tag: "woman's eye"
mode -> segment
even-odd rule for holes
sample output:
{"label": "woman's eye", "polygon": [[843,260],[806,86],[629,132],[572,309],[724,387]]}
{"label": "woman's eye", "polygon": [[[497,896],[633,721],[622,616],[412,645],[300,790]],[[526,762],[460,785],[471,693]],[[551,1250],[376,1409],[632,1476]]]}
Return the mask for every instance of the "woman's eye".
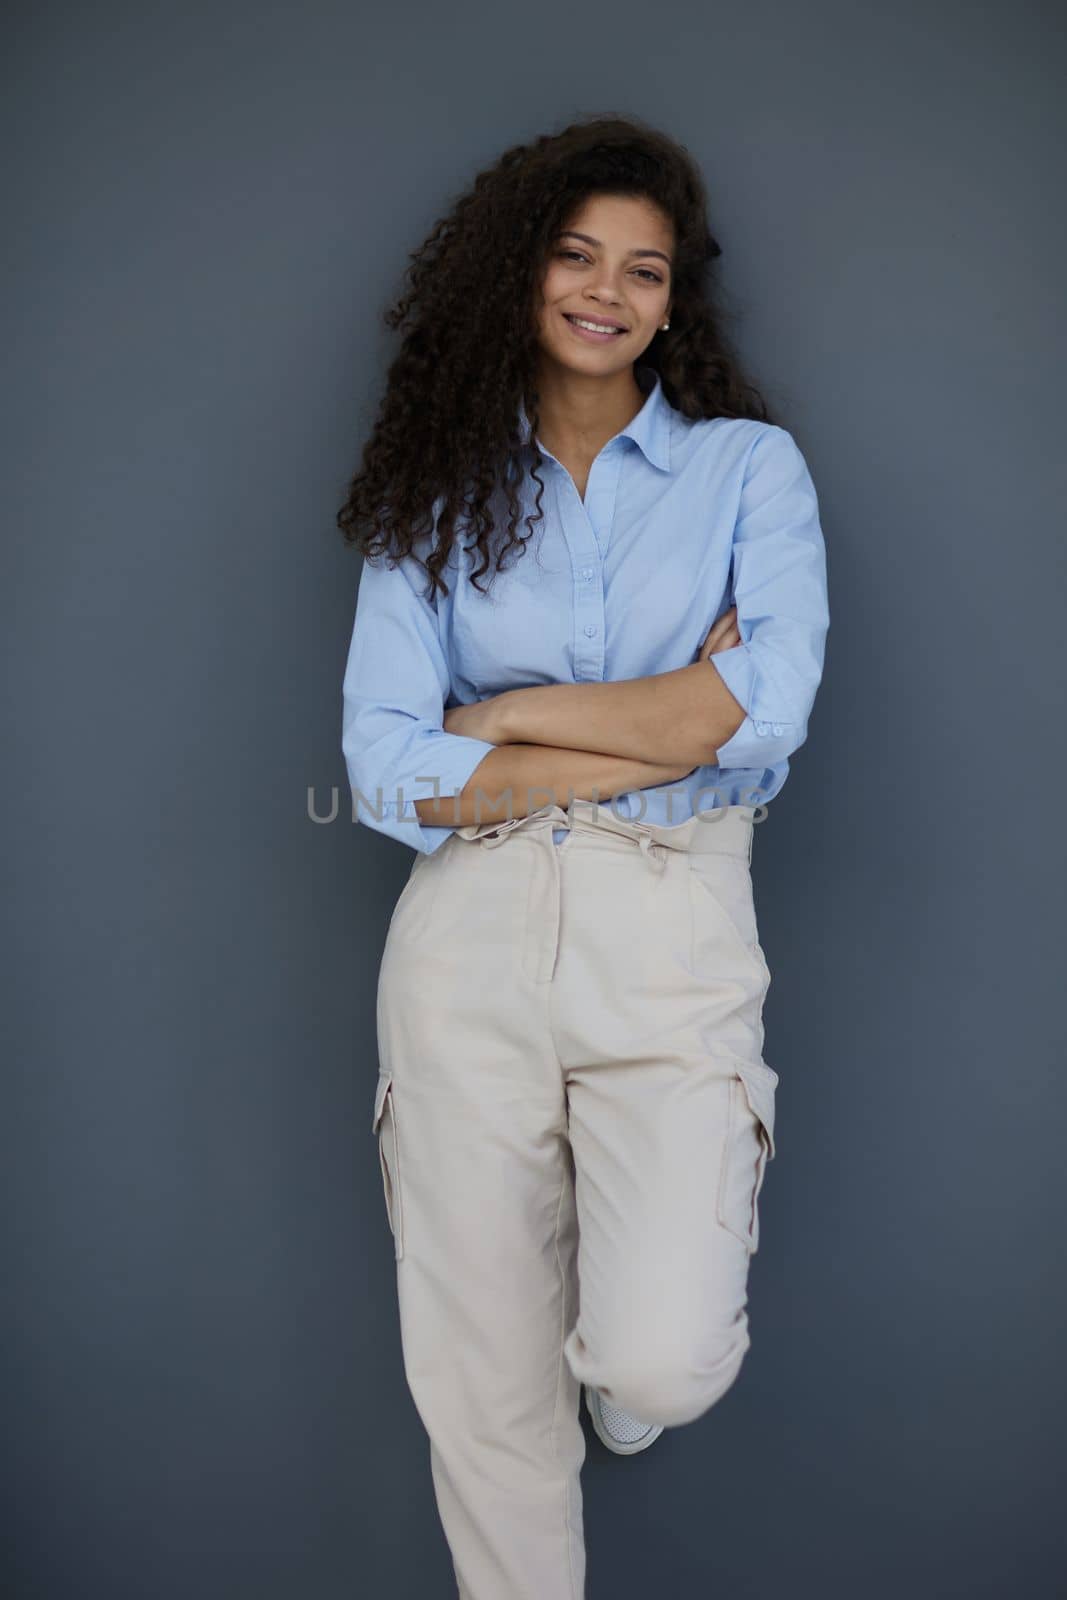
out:
{"label": "woman's eye", "polygon": [[[561,258],[587,262],[588,258],[580,252],[572,250],[560,252]],[[645,276],[647,280],[657,284],[663,281],[657,273],[650,269],[638,268],[637,272]]]}

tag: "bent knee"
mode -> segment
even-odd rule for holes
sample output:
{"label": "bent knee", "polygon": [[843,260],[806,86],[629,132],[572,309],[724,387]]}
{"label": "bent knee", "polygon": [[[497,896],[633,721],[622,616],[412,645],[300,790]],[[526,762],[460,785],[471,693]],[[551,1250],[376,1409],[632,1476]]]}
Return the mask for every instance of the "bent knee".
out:
{"label": "bent knee", "polygon": [[639,1354],[632,1351],[615,1363],[607,1363],[605,1379],[599,1386],[605,1396],[641,1421],[674,1426],[695,1420],[713,1406],[735,1382],[751,1343],[747,1328],[740,1324],[712,1341],[705,1339],[698,1350],[659,1349],[648,1347]]}

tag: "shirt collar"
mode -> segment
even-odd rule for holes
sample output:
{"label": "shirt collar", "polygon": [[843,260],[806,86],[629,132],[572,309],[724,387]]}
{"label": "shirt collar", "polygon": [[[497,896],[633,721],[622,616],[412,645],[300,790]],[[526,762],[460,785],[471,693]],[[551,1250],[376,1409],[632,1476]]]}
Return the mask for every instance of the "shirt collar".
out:
{"label": "shirt collar", "polygon": [[[664,471],[670,471],[670,454],[671,408],[663,392],[660,376],[650,365],[638,364],[634,368],[635,378],[646,397],[641,409],[615,437],[631,439],[640,449],[651,464]],[[529,441],[529,420],[524,406],[520,400],[519,409],[520,435],[524,443]]]}

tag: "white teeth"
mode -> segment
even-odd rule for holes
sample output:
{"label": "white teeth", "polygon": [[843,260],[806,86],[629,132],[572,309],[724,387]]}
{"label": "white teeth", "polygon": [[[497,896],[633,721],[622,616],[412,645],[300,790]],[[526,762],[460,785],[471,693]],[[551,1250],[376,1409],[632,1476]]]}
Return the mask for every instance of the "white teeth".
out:
{"label": "white teeth", "polygon": [[575,316],[569,316],[568,319],[578,326],[583,327],[595,332],[604,333],[619,333],[625,330],[606,327],[605,325],[590,322]]}

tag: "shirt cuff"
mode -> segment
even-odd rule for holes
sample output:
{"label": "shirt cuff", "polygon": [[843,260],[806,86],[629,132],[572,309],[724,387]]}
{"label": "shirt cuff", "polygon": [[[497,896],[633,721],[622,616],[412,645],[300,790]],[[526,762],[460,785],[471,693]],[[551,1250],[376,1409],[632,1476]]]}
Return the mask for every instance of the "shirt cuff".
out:
{"label": "shirt cuff", "polygon": [[450,734],[443,740],[439,737],[431,741],[420,763],[420,770],[403,786],[402,805],[395,799],[384,801],[380,829],[422,853],[430,854],[440,847],[460,823],[431,827],[423,823],[414,808],[414,801],[439,797],[445,807],[445,816],[450,814],[447,803],[466,786],[469,779],[488,753],[497,748],[495,744],[469,736]]}
{"label": "shirt cuff", "polygon": [[747,713],[751,711],[754,699],[756,679],[755,668],[748,646],[744,644],[739,644],[726,650],[713,653],[706,658],[715,667],[726,687]]}
{"label": "shirt cuff", "polygon": [[718,748],[718,765],[720,769],[731,768],[766,769],[786,758],[797,747],[796,731],[792,723],[751,717],[751,710],[755,703],[756,677],[755,667],[748,647],[742,644],[712,654],[707,659],[714,665],[726,687],[746,712],[745,719],[730,738]]}

